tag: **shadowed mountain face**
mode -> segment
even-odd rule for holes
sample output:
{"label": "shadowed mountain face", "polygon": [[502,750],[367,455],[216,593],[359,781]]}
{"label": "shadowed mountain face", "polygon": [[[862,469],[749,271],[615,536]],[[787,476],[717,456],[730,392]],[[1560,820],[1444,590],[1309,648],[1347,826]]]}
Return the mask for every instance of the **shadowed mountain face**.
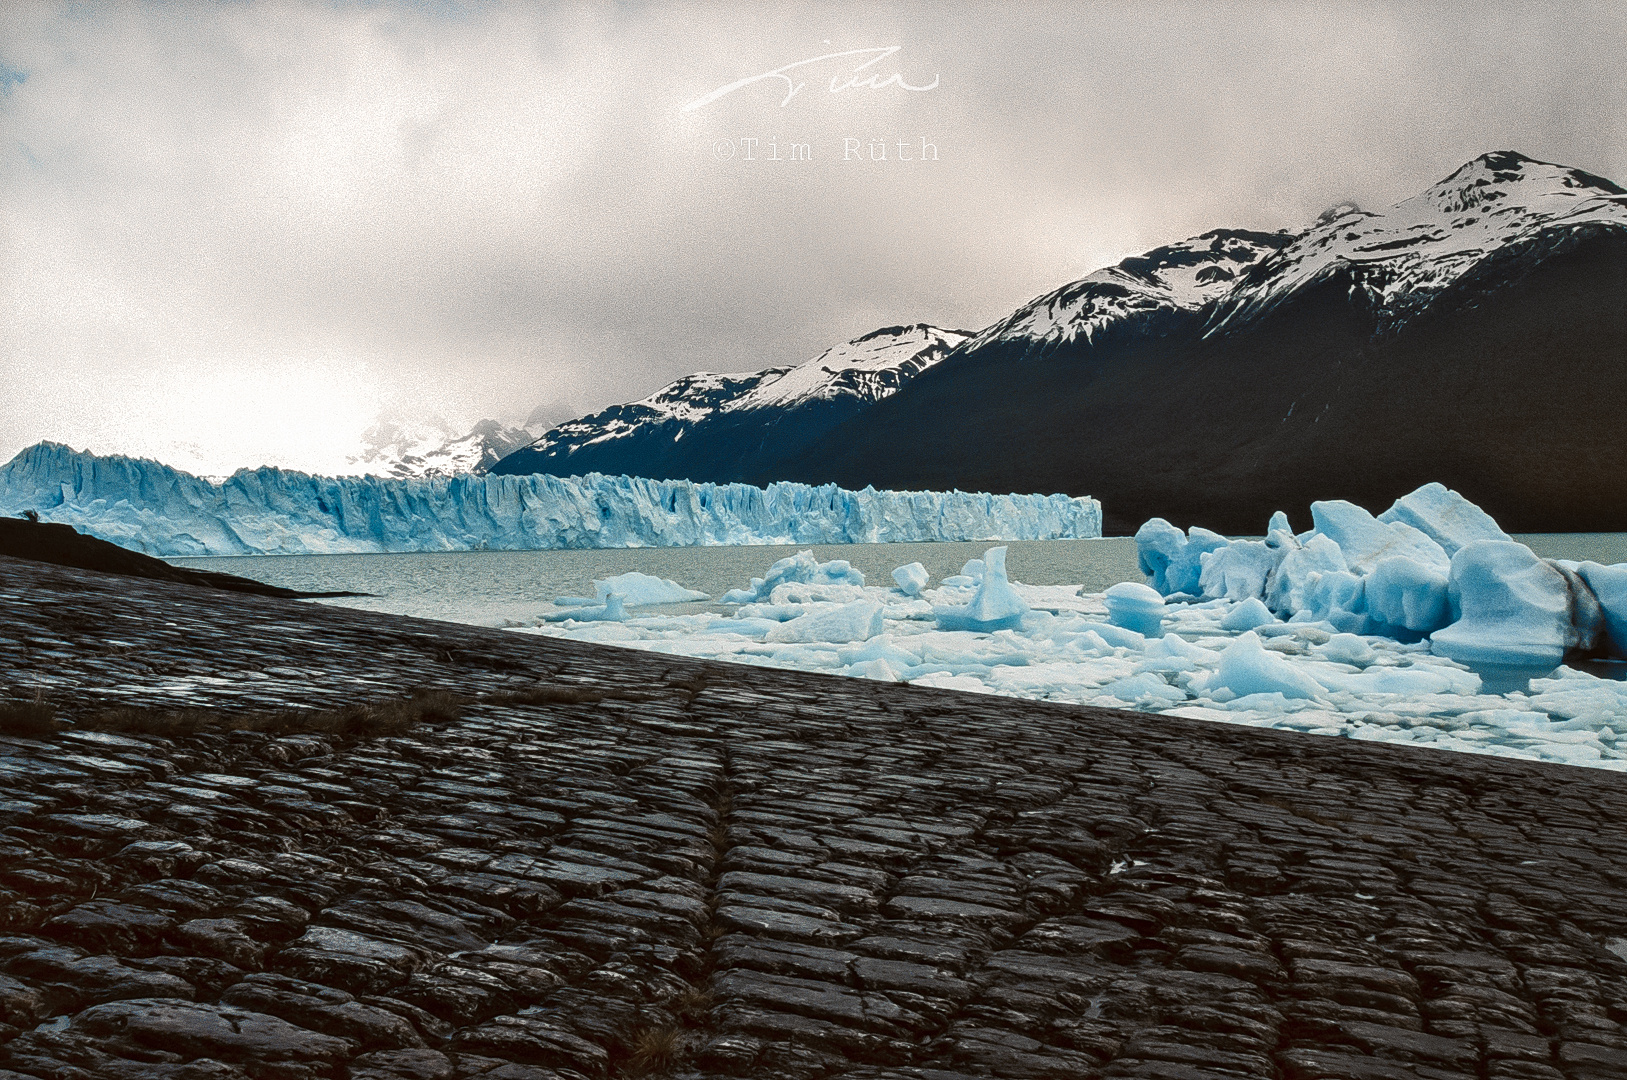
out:
{"label": "shadowed mountain face", "polygon": [[968,333],[921,325],[886,327],[834,348],[798,366],[737,375],[700,373],[678,380],[640,401],[622,405],[561,425],[493,466],[491,473],[581,475],[592,472],[681,479],[696,476],[772,475],[779,463],[912,380],[968,338]]}
{"label": "shadowed mountain face", "polygon": [[1499,260],[1437,300],[1428,312],[1391,333],[1378,333],[1377,315],[1346,271],[1331,274],[1238,331],[1204,337],[1197,319],[1170,319],[1164,333],[1127,337],[1099,348],[1067,344],[1036,358],[1021,342],[1001,341],[959,355],[785,464],[784,476],[849,485],[1088,492],[1102,500],[1107,533],[1129,533],[1151,515],[1243,535],[1260,532],[1273,509],[1285,509],[1304,528],[1311,500],[1340,497],[1378,507],[1432,479],[1456,488],[1514,531],[1618,531],[1627,529],[1627,286],[1627,230],[1587,227],[1552,236]]}
{"label": "shadowed mountain face", "polygon": [[503,461],[494,471],[614,471],[705,480],[836,482],[846,486],[1090,494],[1103,500],[1107,532],[1130,532],[1151,515],[1236,533],[1259,533],[1273,509],[1304,517],[1311,500],[1340,497],[1380,506],[1432,479],[1456,488],[1514,531],[1627,530],[1627,421],[1627,191],[1598,176],[1500,151],[1477,158],[1419,195],[1379,214],[1338,206],[1300,234],[1218,230],[1132,258],[1040,297],[897,382],[895,390],[802,425],[779,405],[726,412],[725,423],[634,439],[579,433],[575,453]]}

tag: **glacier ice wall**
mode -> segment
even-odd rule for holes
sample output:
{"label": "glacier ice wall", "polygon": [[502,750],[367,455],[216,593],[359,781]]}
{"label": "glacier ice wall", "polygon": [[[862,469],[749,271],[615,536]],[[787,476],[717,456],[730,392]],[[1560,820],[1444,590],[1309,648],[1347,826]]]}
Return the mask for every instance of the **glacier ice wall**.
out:
{"label": "glacier ice wall", "polygon": [[40,442],[0,468],[0,514],[30,511],[132,549],[159,556],[286,554],[885,542],[945,540],[1028,540],[1101,536],[1101,504],[1089,497],[841,489],[834,485],[771,484],[764,488],[614,476],[474,476],[399,480],[374,477],[325,477],[271,468],[242,470],[218,484],[152,461],[79,452],[59,444]]}

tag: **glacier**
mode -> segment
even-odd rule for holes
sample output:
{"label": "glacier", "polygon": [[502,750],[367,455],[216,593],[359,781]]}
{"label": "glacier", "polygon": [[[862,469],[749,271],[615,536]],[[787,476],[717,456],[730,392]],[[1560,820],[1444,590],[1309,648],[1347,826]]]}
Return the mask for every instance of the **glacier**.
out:
{"label": "glacier", "polygon": [[956,492],[851,490],[786,482],[761,487],[618,476],[474,475],[404,479],[317,476],[273,468],[241,470],[219,484],[148,459],[97,455],[42,441],[0,468],[0,514],[36,511],[42,520],[67,523],[93,536],[155,556],[177,556],[665,547],[674,546],[873,543],[946,540],[1032,540],[1100,537],[1102,505],[1091,497]]}

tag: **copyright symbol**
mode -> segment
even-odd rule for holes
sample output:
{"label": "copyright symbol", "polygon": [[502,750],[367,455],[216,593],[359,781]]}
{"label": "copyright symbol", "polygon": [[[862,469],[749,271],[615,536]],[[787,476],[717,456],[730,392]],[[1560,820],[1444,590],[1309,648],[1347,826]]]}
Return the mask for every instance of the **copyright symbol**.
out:
{"label": "copyright symbol", "polygon": [[736,146],[732,139],[720,140],[715,146],[715,152],[718,158],[724,160],[731,159],[736,156]]}

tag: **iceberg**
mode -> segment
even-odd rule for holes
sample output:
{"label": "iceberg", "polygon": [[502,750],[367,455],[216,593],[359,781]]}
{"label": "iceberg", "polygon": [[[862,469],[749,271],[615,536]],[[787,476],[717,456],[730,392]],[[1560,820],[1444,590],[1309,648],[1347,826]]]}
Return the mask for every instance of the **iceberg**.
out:
{"label": "iceberg", "polygon": [[722,603],[747,604],[770,600],[776,588],[789,584],[824,586],[846,585],[863,588],[865,581],[863,573],[853,568],[847,560],[832,560],[820,563],[810,549],[776,561],[762,578],[753,578],[748,588],[731,590],[723,596]]}
{"label": "iceberg", "polygon": [[1224,689],[1240,697],[1262,694],[1281,693],[1285,698],[1320,699],[1326,696],[1323,687],[1307,673],[1282,657],[1266,651],[1259,636],[1252,630],[1242,634],[1221,653],[1218,669],[1208,682],[1207,689],[1211,692]]}
{"label": "iceberg", "polygon": [[1431,636],[1431,651],[1462,663],[1508,667],[1555,668],[1576,639],[1570,617],[1571,601],[1566,577],[1523,545],[1510,541],[1481,540],[1464,545],[1452,559],[1450,587],[1452,603],[1462,616]]}
{"label": "iceberg", "polygon": [[1256,597],[1250,597],[1234,607],[1221,619],[1220,628],[1229,631],[1245,631],[1254,630],[1277,621],[1275,616],[1263,601]]}
{"label": "iceberg", "polygon": [[1476,540],[1509,541],[1513,539],[1500,528],[1492,517],[1460,494],[1437,482],[1425,485],[1399,499],[1377,519],[1381,522],[1406,524],[1425,534],[1442,547],[1448,557],[1455,555],[1462,547]]}
{"label": "iceberg", "polygon": [[1226,547],[1230,542],[1219,534],[1195,526],[1185,534],[1163,518],[1153,518],[1142,525],[1135,536],[1141,573],[1148,577],[1153,588],[1166,596],[1182,593],[1199,594],[1203,554]]}
{"label": "iceberg", "polygon": [[1104,592],[1104,602],[1110,624],[1132,631],[1145,637],[1158,637],[1162,635],[1162,621],[1165,605],[1163,596],[1151,587],[1132,582],[1123,582],[1110,587]]}
{"label": "iceberg", "polygon": [[898,589],[907,596],[918,597],[929,582],[930,577],[923,564],[917,561],[897,568],[891,573]]}
{"label": "iceberg", "polygon": [[772,643],[813,643],[818,642],[840,644],[865,641],[881,633],[883,629],[883,605],[868,601],[858,601],[822,610],[809,612],[775,626],[766,634],[766,641]]}
{"label": "iceberg", "polygon": [[984,632],[1019,627],[1023,614],[1029,610],[1028,604],[1018,595],[1009,582],[1005,567],[1007,547],[991,548],[984,556],[981,579],[971,601],[966,606],[934,607],[933,613],[940,629]]}
{"label": "iceberg", "polygon": [[608,595],[613,593],[621,596],[625,604],[631,606],[641,606],[706,600],[710,598],[708,594],[682,586],[671,580],[634,571],[593,582],[599,603],[604,603]]}
{"label": "iceberg", "polygon": [[625,609],[623,597],[613,592],[605,596],[602,605],[582,607],[578,606],[544,616],[545,622],[626,622],[630,615]]}
{"label": "iceberg", "polygon": [[68,523],[91,535],[152,555],[173,556],[611,548],[716,545],[871,543],[946,540],[1031,540],[1101,536],[1101,506],[1094,498],[1059,495],[1000,495],[960,492],[859,491],[786,482],[761,487],[588,474],[584,476],[462,474],[436,478],[325,477],[271,468],[241,470],[219,484],[146,459],[79,453],[59,444],[39,443],[0,467],[0,513],[14,515],[32,509],[45,521]]}
{"label": "iceberg", "polygon": [[1590,589],[1601,608],[1603,644],[1606,652],[1617,657],[1627,657],[1627,565],[1602,565],[1596,562],[1588,561],[1577,564],[1577,574]]}
{"label": "iceberg", "polygon": [[[1151,589],[1165,596],[1182,594],[1235,604],[1219,624],[1224,631],[1250,631],[1282,616],[1293,624],[1323,625],[1349,643],[1354,635],[1375,635],[1410,644],[1427,639],[1434,655],[1481,668],[1551,670],[1567,655],[1627,656],[1627,567],[1543,559],[1506,535],[1492,518],[1460,494],[1434,482],[1405,495],[1379,516],[1342,499],[1312,503],[1313,530],[1295,537],[1282,513],[1273,514],[1265,540],[1229,540],[1195,527],[1185,534],[1162,519],[1150,519],[1137,533],[1138,561]],[[1115,617],[1111,589],[1106,599],[1111,621],[1129,625]],[[1370,692],[1377,680],[1364,680],[1360,692]]]}

